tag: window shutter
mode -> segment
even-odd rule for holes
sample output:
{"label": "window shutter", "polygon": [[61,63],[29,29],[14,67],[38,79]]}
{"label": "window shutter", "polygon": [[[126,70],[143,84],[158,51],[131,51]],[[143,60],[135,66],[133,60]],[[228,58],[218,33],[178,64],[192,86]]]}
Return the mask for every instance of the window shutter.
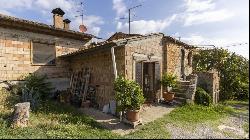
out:
{"label": "window shutter", "polygon": [[142,88],[142,82],[143,84],[142,79],[142,62],[136,62],[136,68],[135,72],[136,76],[136,81]]}
{"label": "window shutter", "polygon": [[160,65],[157,61],[155,64],[155,90],[160,90],[161,86],[160,81]]}
{"label": "window shutter", "polygon": [[33,42],[33,64],[49,64],[47,65],[55,64],[55,57],[56,59],[55,52],[55,45],[53,44],[49,44],[43,43]]}

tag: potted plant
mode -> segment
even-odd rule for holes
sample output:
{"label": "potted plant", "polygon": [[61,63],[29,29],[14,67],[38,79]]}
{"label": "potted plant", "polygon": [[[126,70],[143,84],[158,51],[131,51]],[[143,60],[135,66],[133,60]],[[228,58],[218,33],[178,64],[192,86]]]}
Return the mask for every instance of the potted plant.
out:
{"label": "potted plant", "polygon": [[122,111],[122,118],[124,114],[125,111],[126,113],[126,117],[128,121],[134,122],[139,120],[139,112],[141,107],[145,100],[143,94],[142,90],[139,85],[135,81],[127,80],[124,78],[120,76],[115,80],[114,88],[116,93],[115,96],[117,102],[119,102],[118,106],[117,107],[118,111]]}
{"label": "potted plant", "polygon": [[174,98],[174,92],[170,92],[173,90],[171,89],[177,86],[177,76],[171,73],[166,73],[164,74],[163,75],[161,83],[163,86],[165,91],[163,93],[163,98],[167,101],[172,101]]}

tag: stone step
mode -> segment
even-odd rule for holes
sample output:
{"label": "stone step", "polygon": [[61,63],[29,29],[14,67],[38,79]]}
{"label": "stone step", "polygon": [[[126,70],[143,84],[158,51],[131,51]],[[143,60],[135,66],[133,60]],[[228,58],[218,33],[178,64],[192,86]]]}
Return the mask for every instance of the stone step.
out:
{"label": "stone step", "polygon": [[184,93],[176,92],[175,93],[175,97],[179,97],[186,98],[186,95]]}
{"label": "stone step", "polygon": [[175,100],[172,102],[176,105],[179,105],[180,106],[184,104],[185,103]]}
{"label": "stone step", "polygon": [[186,93],[187,89],[177,88],[172,90],[174,92],[182,93]]}
{"label": "stone step", "polygon": [[178,81],[177,83],[181,85],[189,85],[190,83],[190,81]]}
{"label": "stone step", "polygon": [[186,98],[180,97],[175,97],[174,100],[178,102],[185,103],[186,102]]}

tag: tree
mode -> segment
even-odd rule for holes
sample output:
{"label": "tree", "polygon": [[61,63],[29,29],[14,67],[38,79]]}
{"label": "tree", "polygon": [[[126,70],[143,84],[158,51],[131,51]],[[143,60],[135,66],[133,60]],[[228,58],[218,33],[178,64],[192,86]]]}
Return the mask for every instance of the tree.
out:
{"label": "tree", "polygon": [[239,99],[241,100],[248,99],[249,95],[249,60],[241,56],[237,55],[234,53],[230,53],[228,50],[220,48],[213,48],[215,49],[199,50],[198,53],[194,55],[193,60],[194,60],[193,65],[194,71],[208,71],[212,69],[217,69],[219,73],[220,79],[220,98],[221,100],[232,99]]}

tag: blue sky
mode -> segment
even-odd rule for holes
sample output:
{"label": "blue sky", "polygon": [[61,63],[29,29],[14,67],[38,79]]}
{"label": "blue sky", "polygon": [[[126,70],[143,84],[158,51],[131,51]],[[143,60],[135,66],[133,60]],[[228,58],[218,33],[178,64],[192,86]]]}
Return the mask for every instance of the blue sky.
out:
{"label": "blue sky", "polygon": [[[48,24],[52,25],[52,17],[51,10],[54,8],[59,7],[65,11],[64,17],[71,19],[71,28],[78,31],[78,27],[81,23],[81,18],[76,18],[74,17],[80,13],[75,12],[79,9],[79,3],[82,1],[84,4],[84,24],[88,27],[88,32],[103,38],[106,39],[117,31],[128,32],[128,25],[127,20],[120,20],[121,17],[128,18],[128,8],[142,3],[142,6],[133,10],[132,15],[131,32],[145,34],[156,32],[161,32],[174,37],[181,37],[182,41],[195,45],[200,44],[212,44],[226,48],[233,52],[235,52],[249,58],[249,0],[82,0],[4,0],[0,0],[0,13]],[[244,45],[239,45],[239,44],[247,43]]]}

